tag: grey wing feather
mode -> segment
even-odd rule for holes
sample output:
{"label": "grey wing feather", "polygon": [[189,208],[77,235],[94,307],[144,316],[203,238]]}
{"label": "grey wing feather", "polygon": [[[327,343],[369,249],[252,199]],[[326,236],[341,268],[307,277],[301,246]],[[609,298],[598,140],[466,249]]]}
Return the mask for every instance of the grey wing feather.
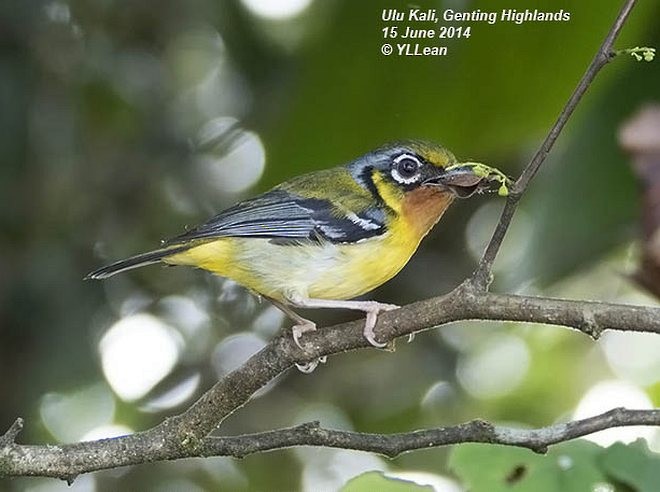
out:
{"label": "grey wing feather", "polygon": [[274,190],[253,199],[242,202],[222,212],[203,224],[169,240],[165,243],[172,244],[187,242],[193,240],[232,236],[239,237],[277,237],[298,238],[302,239],[310,237],[315,225],[311,215],[311,211],[301,206],[286,192]]}
{"label": "grey wing feather", "polygon": [[280,189],[275,189],[253,199],[242,202],[222,212],[207,222],[176,237],[167,241],[168,245],[220,237],[256,237],[284,241],[316,240],[322,238],[331,242],[355,242],[359,240],[381,234],[385,231],[384,217],[377,209],[365,211],[361,216],[353,213],[347,215],[338,211],[333,203],[327,200],[301,197]]}

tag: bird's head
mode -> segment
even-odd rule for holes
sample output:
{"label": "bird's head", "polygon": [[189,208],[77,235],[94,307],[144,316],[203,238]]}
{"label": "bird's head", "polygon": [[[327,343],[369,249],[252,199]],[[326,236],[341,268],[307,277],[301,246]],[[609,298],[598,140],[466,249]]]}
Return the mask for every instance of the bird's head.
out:
{"label": "bird's head", "polygon": [[383,191],[388,190],[393,194],[403,197],[409,193],[425,189],[435,194],[442,193],[462,198],[469,197],[485,185],[484,177],[477,175],[471,167],[459,165],[454,155],[440,145],[423,141],[405,141],[384,146],[369,153],[350,164],[349,168],[354,178],[363,185],[371,188],[375,187]]}

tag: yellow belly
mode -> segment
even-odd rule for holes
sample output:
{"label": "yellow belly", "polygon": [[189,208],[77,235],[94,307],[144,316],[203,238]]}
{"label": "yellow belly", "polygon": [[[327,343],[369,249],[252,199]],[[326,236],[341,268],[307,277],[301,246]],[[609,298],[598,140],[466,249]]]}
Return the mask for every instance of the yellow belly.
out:
{"label": "yellow belly", "polygon": [[294,295],[310,298],[342,300],[355,297],[372,290],[390,279],[402,269],[415,251],[421,239],[413,234],[394,234],[390,232],[382,236],[351,244],[316,243],[288,244],[273,244],[268,239],[248,238],[221,238],[167,258],[166,263],[195,266],[231,279],[257,293],[285,302]]}

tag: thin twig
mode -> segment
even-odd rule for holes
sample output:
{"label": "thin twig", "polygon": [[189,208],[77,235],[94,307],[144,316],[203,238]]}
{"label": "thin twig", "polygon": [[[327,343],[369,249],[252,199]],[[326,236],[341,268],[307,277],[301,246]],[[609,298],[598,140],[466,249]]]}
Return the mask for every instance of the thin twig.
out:
{"label": "thin twig", "polygon": [[472,288],[483,291],[487,290],[491,282],[493,265],[516,210],[521,197],[540,168],[576,107],[601,69],[614,58],[613,45],[637,0],[627,0],[624,4],[616,19],[593,59],[538,150],[514,184],[509,195],[498,223],[477,268],[470,279],[469,283]]}

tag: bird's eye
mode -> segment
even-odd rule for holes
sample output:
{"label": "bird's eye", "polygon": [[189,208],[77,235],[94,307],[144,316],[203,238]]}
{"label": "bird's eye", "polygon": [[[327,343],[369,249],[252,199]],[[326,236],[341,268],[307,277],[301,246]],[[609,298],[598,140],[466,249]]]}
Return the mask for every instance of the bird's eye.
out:
{"label": "bird's eye", "polygon": [[410,177],[417,173],[418,166],[415,160],[408,158],[399,161],[397,169],[402,177]]}
{"label": "bird's eye", "polygon": [[418,180],[420,176],[419,171],[421,165],[419,160],[415,156],[408,154],[403,154],[394,159],[394,165],[392,171],[392,177],[398,182],[406,184],[412,183]]}

